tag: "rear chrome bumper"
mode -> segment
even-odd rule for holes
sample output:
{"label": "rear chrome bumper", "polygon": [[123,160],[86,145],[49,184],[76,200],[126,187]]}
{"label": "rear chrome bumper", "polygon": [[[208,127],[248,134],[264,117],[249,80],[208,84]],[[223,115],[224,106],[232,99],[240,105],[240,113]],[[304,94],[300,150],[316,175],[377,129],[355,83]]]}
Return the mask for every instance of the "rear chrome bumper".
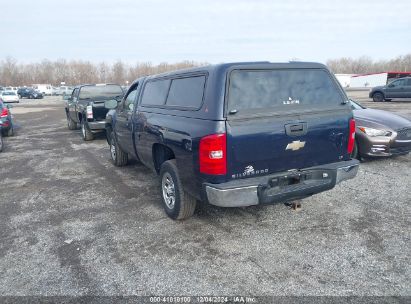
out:
{"label": "rear chrome bumper", "polygon": [[[337,184],[343,181],[354,178],[358,172],[359,164],[358,160],[351,160],[326,165],[313,167],[300,170],[293,172],[283,172],[271,175],[246,179],[236,180],[221,184],[204,184],[205,192],[209,203],[221,207],[242,207],[261,204],[271,204],[285,202],[303,198],[331,189]],[[297,179],[301,178],[301,182],[289,184],[286,183],[290,178]]]}
{"label": "rear chrome bumper", "polygon": [[91,131],[101,131],[105,129],[106,124],[105,120],[101,121],[94,121],[88,122],[88,127],[89,127]]}

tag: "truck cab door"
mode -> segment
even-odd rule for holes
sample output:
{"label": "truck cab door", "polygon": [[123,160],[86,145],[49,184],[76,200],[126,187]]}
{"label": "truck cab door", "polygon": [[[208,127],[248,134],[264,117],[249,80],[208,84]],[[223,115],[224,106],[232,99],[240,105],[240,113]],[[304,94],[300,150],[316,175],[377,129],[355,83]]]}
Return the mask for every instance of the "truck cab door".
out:
{"label": "truck cab door", "polygon": [[116,118],[116,122],[114,127],[117,140],[118,144],[124,151],[130,154],[134,155],[134,147],[132,138],[133,130],[133,123],[132,118],[134,110],[135,101],[137,96],[138,88],[138,82],[128,90],[128,91],[119,105],[117,111]]}
{"label": "truck cab door", "polygon": [[75,89],[74,89],[71,96],[67,101],[68,109],[70,118],[75,122],[79,122],[78,120],[77,109],[78,93],[79,89],[77,88]]}
{"label": "truck cab door", "polygon": [[403,98],[411,98],[411,78],[407,78],[409,79],[406,79],[406,84],[404,92],[404,94]]}
{"label": "truck cab door", "polygon": [[405,97],[406,79],[399,79],[392,82],[388,85],[386,90],[386,94],[385,94],[387,98],[403,98]]}

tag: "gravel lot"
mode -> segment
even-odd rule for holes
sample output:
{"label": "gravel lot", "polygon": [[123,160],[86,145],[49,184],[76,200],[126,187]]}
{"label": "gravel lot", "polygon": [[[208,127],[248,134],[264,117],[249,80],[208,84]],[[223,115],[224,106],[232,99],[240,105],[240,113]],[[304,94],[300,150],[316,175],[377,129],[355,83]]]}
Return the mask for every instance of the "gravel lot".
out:
{"label": "gravel lot", "polygon": [[[303,200],[302,210],[294,211],[282,204],[271,206],[227,209],[201,205],[194,217],[184,222],[171,221],[164,213],[160,204],[157,176],[137,162],[123,168],[116,168],[110,163],[108,147],[103,136],[89,143],[82,142],[79,131],[68,131],[60,98],[48,97],[40,101],[25,101],[11,109],[19,126],[16,137],[5,138],[5,150],[0,157],[0,295],[304,295],[411,295],[410,241],[411,155],[363,162],[357,177],[338,186],[332,190]],[[367,106],[391,110],[411,116],[411,101],[374,104],[369,101],[364,92],[348,92],[351,96]]]}

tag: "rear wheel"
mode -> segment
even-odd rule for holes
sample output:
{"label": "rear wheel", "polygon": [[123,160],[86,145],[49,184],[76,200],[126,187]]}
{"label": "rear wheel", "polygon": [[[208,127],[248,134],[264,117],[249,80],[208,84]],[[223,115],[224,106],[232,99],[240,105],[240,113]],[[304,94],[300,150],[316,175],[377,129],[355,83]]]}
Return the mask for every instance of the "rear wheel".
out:
{"label": "rear wheel", "polygon": [[116,139],[114,133],[115,132],[111,132],[110,139],[110,151],[111,159],[114,165],[119,167],[127,165],[128,159],[128,154],[123,151],[119,146],[116,141]]}
{"label": "rear wheel", "polygon": [[355,139],[354,143],[353,152],[352,150],[351,157],[352,159],[356,159],[360,160],[361,158],[359,151],[359,149],[357,141]]}
{"label": "rear wheel", "polygon": [[87,123],[84,119],[81,121],[81,125],[82,137],[84,141],[89,141],[93,140],[94,136],[93,134],[89,128]]}
{"label": "rear wheel", "polygon": [[382,93],[378,92],[377,92],[373,94],[373,101],[376,102],[380,102],[384,101],[384,95]]}
{"label": "rear wheel", "polygon": [[175,220],[182,220],[191,217],[194,213],[197,201],[196,199],[184,191],[179,175],[176,165],[175,160],[168,160],[161,165],[160,176],[160,182],[163,205],[165,211],[169,217]]}
{"label": "rear wheel", "polygon": [[14,129],[12,125],[8,130],[7,132],[7,136],[10,137],[14,135]]}

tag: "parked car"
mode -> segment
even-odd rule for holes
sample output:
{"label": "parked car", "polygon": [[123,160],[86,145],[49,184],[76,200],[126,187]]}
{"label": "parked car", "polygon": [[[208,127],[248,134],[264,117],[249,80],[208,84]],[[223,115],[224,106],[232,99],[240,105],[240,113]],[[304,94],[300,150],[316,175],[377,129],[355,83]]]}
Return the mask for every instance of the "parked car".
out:
{"label": "parked car", "polygon": [[16,93],[17,95],[17,92],[18,88],[16,87],[6,87],[2,90],[5,91],[12,91]]}
{"label": "parked car", "polygon": [[51,96],[53,92],[53,88],[52,88],[51,84],[33,84],[32,87],[39,92],[44,96],[48,95]]}
{"label": "parked car", "polygon": [[52,91],[51,95],[54,96],[55,96],[59,95],[59,91],[60,91],[58,87],[52,87]]}
{"label": "parked car", "polygon": [[386,111],[366,108],[351,100],[351,103],[356,123],[356,136],[355,145],[352,154],[352,158],[371,157],[385,157],[395,155],[402,155],[411,152],[411,119]]}
{"label": "parked car", "polygon": [[71,95],[73,91],[73,87],[69,86],[60,86],[59,88],[58,95],[66,96],[67,95]]}
{"label": "parked car", "polygon": [[160,190],[165,211],[171,219],[183,219],[193,215],[197,200],[224,207],[235,207],[284,202],[301,199],[332,188],[342,181],[352,178],[357,174],[359,161],[350,159],[354,143],[355,123],[350,105],[347,97],[335,78],[324,65],[315,63],[274,63],[262,62],[222,64],[173,72],[138,79],[133,83],[120,103],[110,100],[105,103],[106,108],[117,109],[108,113],[106,126],[112,161],[117,167],[127,164],[129,158],[135,158],[160,175]]}
{"label": "parked car", "polygon": [[11,105],[7,105],[0,100],[0,126],[2,135],[9,136],[13,136],[14,134],[14,127],[11,113],[10,111]]}
{"label": "parked car", "polygon": [[81,127],[83,140],[87,141],[92,140],[95,133],[105,131],[105,121],[108,110],[104,105],[105,101],[114,99],[115,100],[119,100],[123,97],[124,93],[120,85],[114,84],[88,84],[75,87],[71,96],[67,98],[65,109],[67,120],[69,130],[75,130],[80,123]]}
{"label": "parked car", "polygon": [[17,93],[19,98],[37,99],[41,99],[43,98],[43,94],[37,91],[32,88],[20,88]]}
{"label": "parked car", "polygon": [[384,86],[379,86],[375,87],[370,91],[369,96],[375,102],[390,101],[395,98],[395,99],[400,98],[411,98],[411,77],[405,77],[393,81],[388,84]]}
{"label": "parked car", "polygon": [[0,93],[0,98],[3,102],[10,103],[19,103],[19,99],[17,94],[13,91],[3,91],[1,92]]}

